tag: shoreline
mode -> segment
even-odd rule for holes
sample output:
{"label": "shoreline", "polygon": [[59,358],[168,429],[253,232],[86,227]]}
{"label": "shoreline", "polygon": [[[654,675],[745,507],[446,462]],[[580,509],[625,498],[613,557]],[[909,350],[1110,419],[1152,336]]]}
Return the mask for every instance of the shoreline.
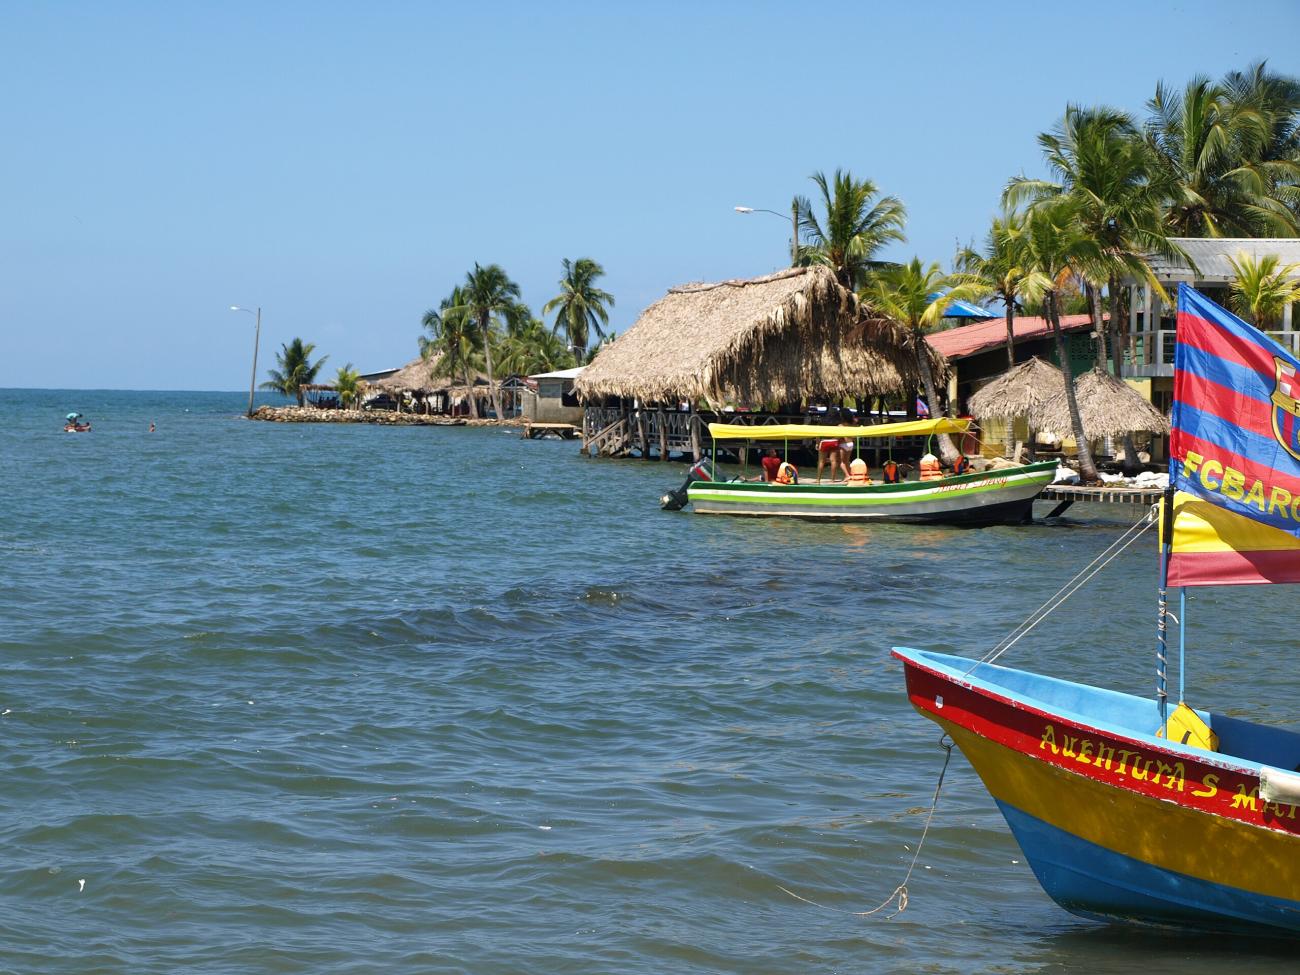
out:
{"label": "shoreline", "polygon": [[278,406],[262,405],[248,419],[268,422],[289,423],[353,423],[398,426],[475,426],[522,427],[525,422],[523,418],[509,418],[504,420],[401,413],[377,410],[373,411],[342,409],[319,409],[314,407]]}

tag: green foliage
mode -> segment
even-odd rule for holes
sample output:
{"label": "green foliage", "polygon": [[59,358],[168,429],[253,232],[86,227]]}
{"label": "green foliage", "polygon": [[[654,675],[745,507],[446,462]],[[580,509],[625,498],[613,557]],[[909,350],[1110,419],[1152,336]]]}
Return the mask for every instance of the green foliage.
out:
{"label": "green foliage", "polygon": [[576,359],[563,339],[547,328],[542,320],[530,317],[527,321],[512,328],[500,339],[497,351],[500,366],[508,372],[525,375],[571,368],[576,364]]}
{"label": "green foliage", "polygon": [[1296,190],[1300,180],[1300,81],[1268,72],[1262,61],[1243,72],[1233,72],[1217,83],[1202,75],[1191,79],[1179,94],[1160,82],[1148,105],[1147,142],[1155,158],[1161,182],[1170,188],[1165,208],[1168,227],[1174,236],[1215,237],[1291,236],[1300,231],[1300,191]]}
{"label": "green foliage", "polygon": [[564,273],[560,281],[561,293],[543,306],[543,315],[558,311],[554,328],[556,333],[563,331],[576,356],[580,358],[585,356],[592,332],[599,339],[604,337],[604,328],[609,322],[608,308],[615,304],[613,296],[595,286],[595,280],[605,274],[602,266],[590,258],[580,258],[572,263],[568,258],[562,261]]}
{"label": "green foliage", "polygon": [[278,391],[287,396],[295,398],[299,406],[304,405],[304,395],[300,387],[315,382],[317,375],[328,357],[323,357],[312,364],[310,358],[316,349],[313,343],[306,343],[300,338],[294,338],[291,343],[283,344],[281,351],[277,355],[278,368],[268,371],[269,380],[262,384],[260,388]]}
{"label": "green foliage", "polygon": [[906,211],[902,202],[894,196],[880,197],[878,187],[870,179],[856,180],[850,172],[837,169],[830,180],[820,171],[810,177],[818,187],[819,197],[825,216],[819,221],[808,198],[796,197],[793,205],[798,210],[799,235],[806,244],[800,245],[800,263],[806,261],[824,264],[832,268],[841,284],[850,290],[855,290],[864,282],[869,271],[880,266],[875,256],[888,242],[903,241]]}
{"label": "green foliage", "polygon": [[361,379],[359,371],[353,369],[353,364],[349,362],[344,367],[340,367],[336,372],[334,383],[341,405],[346,408],[353,406],[366,385]]}
{"label": "green foliage", "polygon": [[1287,305],[1300,301],[1300,281],[1294,280],[1300,270],[1300,264],[1281,265],[1277,255],[1265,255],[1258,259],[1243,251],[1234,258],[1229,258],[1234,274],[1230,295],[1230,306],[1235,313],[1262,329],[1276,328],[1280,325]]}

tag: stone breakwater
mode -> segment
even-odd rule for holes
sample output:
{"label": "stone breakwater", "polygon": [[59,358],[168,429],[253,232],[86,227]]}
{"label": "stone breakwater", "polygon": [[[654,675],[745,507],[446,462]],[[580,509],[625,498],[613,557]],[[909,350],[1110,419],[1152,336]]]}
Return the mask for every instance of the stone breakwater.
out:
{"label": "stone breakwater", "polygon": [[389,425],[439,426],[520,426],[524,423],[521,419],[494,420],[425,415],[376,410],[323,409],[293,406],[275,407],[265,405],[258,408],[251,419],[284,423],[363,423]]}

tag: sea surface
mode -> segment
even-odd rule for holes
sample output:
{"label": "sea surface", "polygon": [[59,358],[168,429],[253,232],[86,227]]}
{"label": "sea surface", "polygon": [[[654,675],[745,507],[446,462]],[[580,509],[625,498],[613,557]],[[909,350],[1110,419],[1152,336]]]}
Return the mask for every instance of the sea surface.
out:
{"label": "sea surface", "polygon": [[[901,883],[924,824],[943,759],[937,728],[909,707],[891,645],[904,644],[979,655],[1107,546],[1136,514],[1130,508],[1079,508],[1054,524],[980,530],[749,521],[660,512],[657,497],[681,481],[685,465],[581,459],[575,442],[525,442],[513,430],[268,424],[243,420],[240,394],[0,390],[0,971],[27,973],[624,973],[1142,973],[1296,972],[1293,947],[1110,927],[1066,915],[1042,893],[993,804],[963,758],[954,756],[902,915],[861,917]],[[1197,591],[1190,603],[1188,700],[1294,728],[1300,709],[1294,592],[1282,588]],[[1144,694],[1153,688],[1154,546],[1149,535],[1004,657],[1005,663]],[[67,411],[87,413],[92,434],[61,433]]]}

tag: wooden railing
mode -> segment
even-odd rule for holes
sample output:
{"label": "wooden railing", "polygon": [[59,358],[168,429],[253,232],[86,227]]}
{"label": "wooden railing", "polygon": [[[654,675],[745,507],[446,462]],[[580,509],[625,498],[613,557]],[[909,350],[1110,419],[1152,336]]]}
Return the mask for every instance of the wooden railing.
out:
{"label": "wooden railing", "polygon": [[[1125,351],[1124,376],[1132,378],[1168,377],[1173,376],[1173,369],[1176,331],[1172,329],[1137,330],[1129,335],[1128,347]],[[1300,331],[1270,331],[1265,333],[1294,354],[1300,354]]]}

